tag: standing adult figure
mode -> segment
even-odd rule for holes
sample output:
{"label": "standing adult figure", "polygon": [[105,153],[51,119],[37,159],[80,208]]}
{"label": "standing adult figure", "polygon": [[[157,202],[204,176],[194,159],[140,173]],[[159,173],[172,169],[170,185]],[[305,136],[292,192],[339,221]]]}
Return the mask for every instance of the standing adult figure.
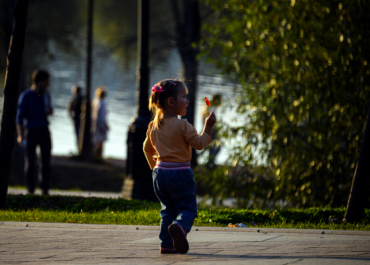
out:
{"label": "standing adult figure", "polygon": [[107,134],[109,127],[107,121],[107,109],[105,100],[106,94],[106,89],[102,87],[98,87],[95,91],[95,97],[92,102],[91,112],[92,128],[94,148],[94,152],[101,157],[103,152],[103,142],[107,140]]}
{"label": "standing adult figure", "polygon": [[74,128],[77,142],[77,149],[78,147],[79,142],[80,122],[81,107],[82,105],[83,97],[81,93],[82,92],[82,88],[78,86],[73,86],[71,90],[73,95],[71,100],[68,106],[68,113],[72,120],[74,124]]}
{"label": "standing adult figure", "polygon": [[32,79],[33,83],[31,88],[26,90],[21,94],[19,99],[16,119],[17,129],[17,142],[25,147],[25,153],[26,157],[25,162],[25,166],[26,182],[29,193],[34,194],[36,183],[35,174],[36,148],[39,144],[41,153],[41,169],[40,187],[44,195],[48,195],[50,175],[51,141],[50,133],[48,127],[49,124],[47,116],[52,114],[53,110],[51,106],[51,98],[49,97],[48,107],[46,106],[45,99],[45,93],[49,84],[49,72],[42,70],[35,70],[32,75]]}

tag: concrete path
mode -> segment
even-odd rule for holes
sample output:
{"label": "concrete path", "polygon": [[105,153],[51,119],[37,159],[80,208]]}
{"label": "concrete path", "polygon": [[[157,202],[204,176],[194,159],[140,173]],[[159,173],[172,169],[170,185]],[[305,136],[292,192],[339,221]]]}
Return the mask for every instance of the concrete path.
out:
{"label": "concrete path", "polygon": [[160,255],[158,241],[159,227],[149,226],[94,225],[47,223],[0,222],[0,264],[205,264],[215,265],[220,264],[301,264],[334,264],[338,265],[345,264],[370,264],[370,232],[353,231],[268,229],[259,229],[237,228],[217,228],[195,227],[189,235],[190,249],[188,254]]}

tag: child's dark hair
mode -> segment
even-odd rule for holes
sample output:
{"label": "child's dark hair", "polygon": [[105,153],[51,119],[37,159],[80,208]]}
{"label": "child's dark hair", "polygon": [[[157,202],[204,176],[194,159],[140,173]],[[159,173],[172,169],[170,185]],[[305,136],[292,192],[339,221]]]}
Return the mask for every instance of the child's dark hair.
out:
{"label": "child's dark hair", "polygon": [[34,71],[32,75],[32,80],[34,84],[38,84],[38,83],[48,79],[50,78],[50,76],[48,72],[44,70],[42,70],[38,69]]}
{"label": "child's dark hair", "polygon": [[172,79],[166,79],[156,83],[153,87],[157,86],[157,88],[161,86],[162,92],[157,92],[152,89],[152,93],[149,100],[149,108],[153,113],[153,119],[154,127],[158,129],[160,126],[163,119],[163,116],[165,105],[166,100],[171,97],[176,101],[177,95],[178,95],[178,91],[181,86],[186,88],[185,84],[181,81]]}

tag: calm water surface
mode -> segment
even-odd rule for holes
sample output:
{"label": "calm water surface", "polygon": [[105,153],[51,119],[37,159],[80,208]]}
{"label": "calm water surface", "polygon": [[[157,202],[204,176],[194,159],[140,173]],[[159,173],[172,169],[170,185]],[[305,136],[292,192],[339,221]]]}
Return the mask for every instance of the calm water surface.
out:
{"label": "calm water surface", "polygon": [[[136,82],[135,69],[127,70],[123,70],[114,59],[98,60],[94,62],[92,88],[102,85],[108,89],[108,95],[106,99],[108,110],[108,120],[110,127],[108,138],[104,146],[103,156],[121,159],[126,159],[126,143],[128,128],[132,119],[136,114]],[[54,113],[49,119],[53,145],[52,154],[57,155],[68,155],[77,153],[76,141],[72,122],[68,115],[66,108],[71,98],[71,88],[75,83],[85,88],[85,67],[81,64],[68,62],[64,60],[45,62],[43,66],[51,72],[51,82],[50,89],[52,97],[54,109]],[[232,99],[234,96],[232,85],[226,83],[222,77],[218,76],[208,76],[200,74],[198,82],[198,92],[196,101],[196,113],[195,126],[198,132],[202,132],[203,122],[201,118],[201,110],[204,103],[204,97],[212,98],[215,93],[221,93],[224,99]],[[178,57],[167,64],[155,67],[151,67],[150,83],[153,84],[162,79],[181,76],[180,60]],[[230,111],[220,114],[224,120],[231,120],[235,115],[235,111]],[[224,147],[218,158],[218,162],[223,162],[227,156],[227,148]]]}

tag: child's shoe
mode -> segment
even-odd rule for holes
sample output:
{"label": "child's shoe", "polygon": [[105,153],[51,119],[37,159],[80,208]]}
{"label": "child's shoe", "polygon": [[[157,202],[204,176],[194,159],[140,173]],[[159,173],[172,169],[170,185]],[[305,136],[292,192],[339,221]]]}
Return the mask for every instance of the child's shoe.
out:
{"label": "child's shoe", "polygon": [[170,249],[166,248],[164,248],[160,247],[160,254],[176,254],[178,253],[175,248]]}
{"label": "child's shoe", "polygon": [[171,236],[173,240],[173,243],[174,247],[178,253],[184,254],[188,252],[189,248],[189,246],[188,242],[186,238],[186,234],[187,234],[184,228],[180,225],[176,223],[172,223],[168,228],[169,233]]}

